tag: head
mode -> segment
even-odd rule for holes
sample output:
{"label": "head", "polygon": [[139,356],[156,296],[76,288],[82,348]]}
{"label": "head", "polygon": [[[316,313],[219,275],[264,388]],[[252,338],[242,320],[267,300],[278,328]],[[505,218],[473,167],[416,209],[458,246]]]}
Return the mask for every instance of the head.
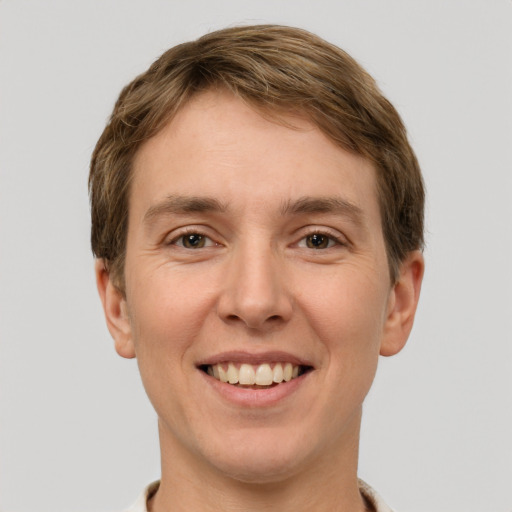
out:
{"label": "head", "polygon": [[93,156],[90,181],[97,278],[108,324],[120,356],[137,358],[142,380],[159,418],[164,473],[170,454],[185,471],[233,478],[247,482],[276,482],[295,475],[355,474],[361,405],[374,377],[379,354],[392,355],[404,346],[412,326],[423,271],[422,246],[423,188],[418,166],[396,111],[381,95],[372,79],[344,52],[303,31],[284,27],[260,26],[228,29],[171,49],[123,91]]}
{"label": "head", "polygon": [[368,160],[375,167],[379,205],[391,280],[396,281],[400,264],[412,250],[422,249],[423,243],[424,190],[418,162],[408,142],[404,126],[394,107],[383,96],[372,78],[344,51],[303,30],[288,27],[259,25],[226,29],[208,34],[195,41],[179,45],[167,51],[146,71],[124,88],[116,104],[109,122],[97,144],[92,158],[89,182],[92,216],[92,246],[95,256],[102,259],[119,289],[123,291],[130,188],[133,176],[133,161],[141,145],[161,131],[193,97],[208,89],[224,88],[259,111],[263,115],[277,120],[297,116],[307,119],[338,146]]}

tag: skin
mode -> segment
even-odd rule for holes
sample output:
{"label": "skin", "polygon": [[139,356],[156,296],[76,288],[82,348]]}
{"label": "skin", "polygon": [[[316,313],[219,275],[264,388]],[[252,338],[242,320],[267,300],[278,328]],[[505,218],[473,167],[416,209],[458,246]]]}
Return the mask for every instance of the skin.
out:
{"label": "skin", "polygon": [[[137,357],[145,389],[158,415],[162,460],[162,484],[149,505],[152,511],[265,510],[361,511],[366,509],[357,487],[357,457],[362,403],[373,381],[379,354],[394,355],[404,346],[413,323],[424,268],[422,254],[413,251],[402,265],[398,282],[391,284],[376,191],[375,171],[369,162],[336,146],[305,119],[289,118],[295,129],[268,120],[227,92],[215,90],[194,97],[161,132],[144,144],[136,155],[130,205],[125,274],[125,295],[118,290],[101,261],[96,264],[97,281],[109,328],[121,357]],[[243,397],[262,391],[246,390],[242,398],[225,395],[221,384],[197,367],[220,356],[229,350],[239,358],[293,358],[307,363],[311,370],[275,400],[252,401]],[[185,246],[184,234],[203,236],[198,247]],[[314,234],[322,247],[314,248]]]}

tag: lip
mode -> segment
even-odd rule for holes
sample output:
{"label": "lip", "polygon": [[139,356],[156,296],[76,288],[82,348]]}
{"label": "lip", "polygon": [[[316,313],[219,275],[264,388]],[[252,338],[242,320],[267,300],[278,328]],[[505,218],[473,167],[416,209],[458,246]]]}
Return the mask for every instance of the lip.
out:
{"label": "lip", "polygon": [[231,362],[238,363],[244,363],[256,365],[267,363],[280,362],[286,363],[289,362],[294,365],[314,368],[312,362],[283,351],[268,351],[257,353],[258,352],[230,351],[226,351],[204,359],[197,362],[196,365],[198,368],[202,366]]}
{"label": "lip", "polygon": [[207,374],[201,367],[230,362],[235,363],[245,363],[255,365],[267,363],[288,362],[294,365],[308,367],[314,370],[314,365],[308,360],[284,351],[277,351],[251,352],[234,350],[222,352],[198,361],[196,366],[206,384],[215,394],[231,404],[244,408],[261,408],[275,406],[296,394],[307,381],[312,371],[307,372],[287,382],[283,382],[274,387],[258,389],[239,387],[228,383],[224,383]]}
{"label": "lip", "polygon": [[309,377],[312,372],[308,372],[287,382],[284,382],[274,387],[260,389],[246,388],[236,386],[228,383],[224,383],[218,380],[199,369],[198,370],[205,382],[215,394],[220,395],[221,398],[234,405],[245,408],[260,408],[276,406],[299,391],[302,386],[306,383]]}

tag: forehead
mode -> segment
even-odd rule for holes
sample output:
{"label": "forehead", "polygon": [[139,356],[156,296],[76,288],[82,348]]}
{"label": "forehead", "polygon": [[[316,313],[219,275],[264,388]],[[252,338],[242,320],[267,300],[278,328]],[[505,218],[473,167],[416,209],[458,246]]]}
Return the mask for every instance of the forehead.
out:
{"label": "forehead", "polygon": [[339,196],[347,202],[353,203],[371,215],[379,216],[376,192],[375,171],[370,162],[337,146],[307,119],[296,116],[285,115],[270,119],[227,91],[211,90],[194,96],[158,134],[141,146],[134,160],[130,210],[136,205],[146,209],[170,195],[191,196],[205,195],[239,207],[271,205],[282,209],[285,202],[293,202],[303,197],[316,197]]}

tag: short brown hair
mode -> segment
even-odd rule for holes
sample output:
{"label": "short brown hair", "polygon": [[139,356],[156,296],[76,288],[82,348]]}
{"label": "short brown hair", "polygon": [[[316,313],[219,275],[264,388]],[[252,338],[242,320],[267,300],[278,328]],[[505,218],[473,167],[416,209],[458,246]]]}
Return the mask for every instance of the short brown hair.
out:
{"label": "short brown hair", "polygon": [[423,247],[424,187],[418,162],[408,142],[405,128],[396,110],[382,94],[371,76],[353,59],[341,49],[304,30],[283,26],[257,25],[229,28],[208,34],[195,41],[181,44],[168,50],[144,72],[123,89],[116,103],[110,119],[94,150],[90,167],[89,186],[92,219],[91,242],[95,256],[103,259],[118,284],[122,289],[128,222],[129,194],[133,157],[142,143],[158,133],[193,95],[212,87],[224,87],[265,114],[276,118],[281,113],[295,113],[307,118],[340,147],[369,159],[376,169],[382,225],[392,280],[396,280],[400,264],[409,252]]}

